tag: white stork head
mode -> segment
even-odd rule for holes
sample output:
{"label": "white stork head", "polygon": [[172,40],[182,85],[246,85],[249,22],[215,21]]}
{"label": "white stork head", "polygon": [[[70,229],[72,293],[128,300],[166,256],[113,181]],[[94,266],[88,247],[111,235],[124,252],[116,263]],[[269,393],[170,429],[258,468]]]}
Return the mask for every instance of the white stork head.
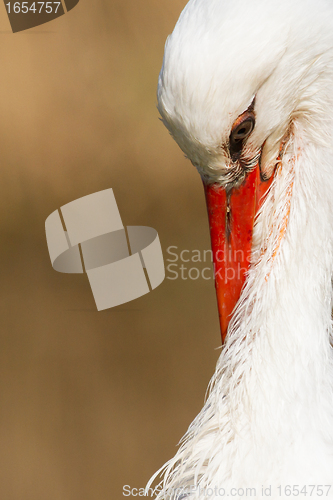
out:
{"label": "white stork head", "polygon": [[[158,107],[164,123],[183,151],[199,171],[205,183],[215,264],[220,272],[227,273],[227,268],[240,266],[243,270],[238,280],[228,280],[221,275],[216,280],[222,332],[225,338],[227,325],[245,279],[245,263],[247,255],[235,264],[234,257],[240,249],[246,253],[251,246],[249,234],[253,229],[254,218],[260,207],[258,199],[268,188],[277,164],[281,163],[286,144],[290,142],[296,123],[303,143],[309,142],[332,146],[331,119],[327,120],[328,108],[332,109],[333,43],[333,3],[327,0],[190,0],[181,15],[172,34],[168,38],[158,85]],[[218,251],[225,253],[222,259],[215,257]],[[233,206],[233,197],[238,199]]]}

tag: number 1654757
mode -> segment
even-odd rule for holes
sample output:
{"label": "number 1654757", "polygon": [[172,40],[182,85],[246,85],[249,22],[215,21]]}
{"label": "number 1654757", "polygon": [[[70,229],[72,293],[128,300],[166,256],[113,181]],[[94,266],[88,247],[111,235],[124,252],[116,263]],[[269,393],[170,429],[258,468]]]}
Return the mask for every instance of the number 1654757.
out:
{"label": "number 1654757", "polygon": [[30,13],[28,12],[35,13],[41,13],[43,12],[51,14],[52,13],[57,13],[58,10],[62,2],[55,2],[51,1],[45,2],[33,2],[30,6],[29,4],[30,2],[25,1],[23,2],[8,2],[6,5],[8,13]]}
{"label": "number 1654757", "polygon": [[303,496],[301,495],[308,496],[312,496],[316,498],[319,496],[324,496],[322,497],[328,496],[331,489],[331,485],[287,485],[283,486],[278,486],[277,488],[279,492],[279,496]]}

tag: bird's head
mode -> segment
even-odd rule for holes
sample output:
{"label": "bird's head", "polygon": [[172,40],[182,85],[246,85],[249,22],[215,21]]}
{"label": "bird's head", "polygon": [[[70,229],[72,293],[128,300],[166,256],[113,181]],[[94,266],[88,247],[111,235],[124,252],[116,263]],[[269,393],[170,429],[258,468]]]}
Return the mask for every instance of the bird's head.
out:
{"label": "bird's head", "polygon": [[241,291],[249,264],[253,225],[263,195],[273,179],[277,164],[282,162],[284,146],[292,134],[293,124],[297,122],[304,128],[304,142],[318,136],[318,141],[325,139],[326,130],[318,130],[324,112],[326,95],[331,92],[333,36],[332,32],[333,6],[329,0],[190,0],[181,15],[173,32],[167,40],[158,87],[158,107],[164,123],[185,154],[198,170],[204,182],[210,223],[222,336],[224,340],[230,317]]}

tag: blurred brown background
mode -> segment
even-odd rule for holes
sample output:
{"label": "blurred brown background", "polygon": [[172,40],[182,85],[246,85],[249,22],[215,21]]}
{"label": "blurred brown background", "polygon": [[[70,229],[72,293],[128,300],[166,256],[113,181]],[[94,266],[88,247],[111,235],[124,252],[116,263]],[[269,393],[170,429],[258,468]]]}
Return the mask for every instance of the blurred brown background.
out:
{"label": "blurred brown background", "polygon": [[[156,87],[165,41],[185,4],[185,0],[82,0],[71,12],[52,22],[16,35],[11,33],[4,6],[0,8],[1,169],[0,173],[1,338],[0,343],[0,500],[104,500],[123,497],[123,485],[140,488],[159,467],[175,453],[177,443],[203,404],[206,388],[214,369],[220,343],[213,280],[167,280],[153,292],[133,302],[102,312],[97,312],[87,278],[82,275],[67,275],[54,272],[50,263],[45,238],[44,223],[47,216],[62,205],[83,196],[112,186],[125,225],[150,225],[158,230],[165,258],[170,245],[189,250],[210,248],[203,192],[199,176],[174,143],[159,120],[156,108]],[[195,263],[201,269],[208,264]]]}

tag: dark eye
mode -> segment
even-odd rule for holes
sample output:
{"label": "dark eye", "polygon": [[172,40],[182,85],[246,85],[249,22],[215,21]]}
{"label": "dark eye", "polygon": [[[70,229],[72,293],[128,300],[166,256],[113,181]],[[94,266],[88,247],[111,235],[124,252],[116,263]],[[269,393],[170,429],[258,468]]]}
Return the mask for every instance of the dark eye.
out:
{"label": "dark eye", "polygon": [[246,116],[242,116],[237,119],[232,129],[229,139],[229,146],[231,158],[234,160],[238,157],[242,150],[244,142],[249,136],[253,130],[255,125],[255,119],[252,113],[246,112]]}
{"label": "dark eye", "polygon": [[238,143],[236,142],[242,141],[250,135],[254,127],[254,119],[252,118],[248,118],[243,122],[233,131],[232,132],[231,137],[233,142]]}

